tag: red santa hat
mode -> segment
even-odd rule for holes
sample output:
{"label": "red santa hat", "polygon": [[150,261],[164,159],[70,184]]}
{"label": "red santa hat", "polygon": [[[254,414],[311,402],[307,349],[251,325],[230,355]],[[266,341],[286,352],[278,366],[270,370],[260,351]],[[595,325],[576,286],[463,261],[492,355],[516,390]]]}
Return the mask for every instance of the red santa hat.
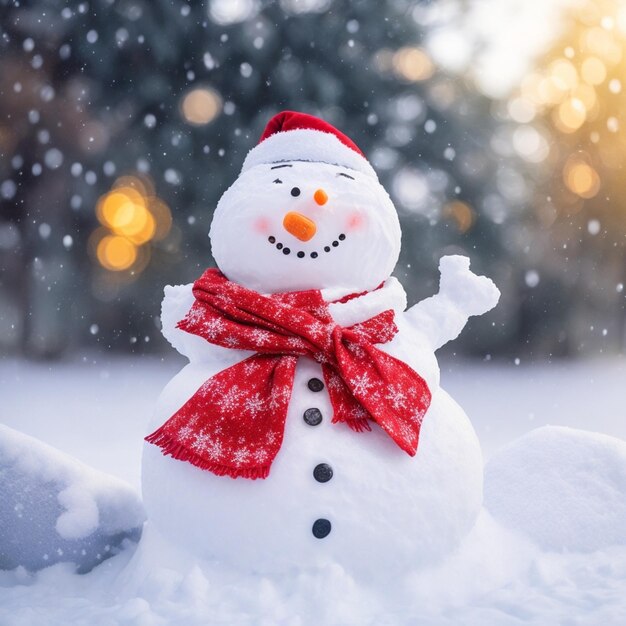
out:
{"label": "red santa hat", "polygon": [[328,123],[314,116],[294,111],[282,111],[270,119],[257,145],[248,153],[242,168],[242,172],[258,165],[295,161],[321,162],[341,166],[375,177],[377,177],[371,165],[357,146],[350,138]]}

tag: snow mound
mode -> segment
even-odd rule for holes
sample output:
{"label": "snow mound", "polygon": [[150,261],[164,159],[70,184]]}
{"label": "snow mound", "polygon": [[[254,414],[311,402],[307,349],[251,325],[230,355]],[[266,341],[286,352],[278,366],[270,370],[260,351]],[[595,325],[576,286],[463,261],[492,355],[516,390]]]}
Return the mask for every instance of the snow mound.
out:
{"label": "snow mound", "polygon": [[29,570],[36,570],[60,562],[74,563],[80,572],[88,571],[103,560],[115,554],[126,540],[138,541],[145,518],[141,502],[131,487],[118,479],[94,470],[74,459],[35,439],[0,424],[0,569],[11,569],[21,566]]}
{"label": "snow mound", "polygon": [[492,457],[485,469],[484,500],[486,508],[500,522],[527,535],[544,550],[590,552],[626,542],[626,442],[606,435],[563,427],[546,426],[532,431],[504,448]]}

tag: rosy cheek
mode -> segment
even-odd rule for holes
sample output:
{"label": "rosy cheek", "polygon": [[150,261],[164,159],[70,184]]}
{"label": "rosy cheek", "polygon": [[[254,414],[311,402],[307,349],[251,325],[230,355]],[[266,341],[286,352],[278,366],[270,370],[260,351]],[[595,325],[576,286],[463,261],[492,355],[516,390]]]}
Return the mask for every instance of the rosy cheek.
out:
{"label": "rosy cheek", "polygon": [[347,219],[346,228],[349,231],[356,231],[362,229],[366,224],[366,219],[364,215],[356,211],[349,214]]}
{"label": "rosy cheek", "polygon": [[270,220],[264,217],[261,217],[256,219],[253,223],[253,227],[255,231],[261,234],[268,234],[270,229]]}

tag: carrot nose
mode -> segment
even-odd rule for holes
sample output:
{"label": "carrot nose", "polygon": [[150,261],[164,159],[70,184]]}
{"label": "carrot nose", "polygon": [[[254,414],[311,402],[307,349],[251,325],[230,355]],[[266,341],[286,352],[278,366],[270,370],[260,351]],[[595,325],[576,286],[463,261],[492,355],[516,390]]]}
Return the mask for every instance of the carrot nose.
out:
{"label": "carrot nose", "polygon": [[314,194],[314,199],[317,204],[321,206],[325,204],[328,200],[328,196],[326,192],[322,189],[317,189]]}
{"label": "carrot nose", "polygon": [[301,241],[308,241],[316,234],[316,224],[311,219],[297,212],[288,212],[283,219],[283,225],[286,230]]}

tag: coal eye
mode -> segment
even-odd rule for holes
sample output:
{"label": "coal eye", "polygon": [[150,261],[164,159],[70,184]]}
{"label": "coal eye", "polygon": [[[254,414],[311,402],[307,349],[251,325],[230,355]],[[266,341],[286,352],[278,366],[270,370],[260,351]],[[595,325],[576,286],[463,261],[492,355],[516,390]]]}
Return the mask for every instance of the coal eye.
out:
{"label": "coal eye", "polygon": [[282,184],[282,181],[281,180],[277,178],[277,179],[274,180],[273,183],[280,184]]}
{"label": "coal eye", "polygon": [[353,177],[345,173],[341,172],[342,173],[338,173],[338,176],[342,176],[352,180],[356,180]]}
{"label": "coal eye", "polygon": [[299,196],[301,192],[299,188],[297,187],[293,187],[291,190],[291,195],[295,197]]}

